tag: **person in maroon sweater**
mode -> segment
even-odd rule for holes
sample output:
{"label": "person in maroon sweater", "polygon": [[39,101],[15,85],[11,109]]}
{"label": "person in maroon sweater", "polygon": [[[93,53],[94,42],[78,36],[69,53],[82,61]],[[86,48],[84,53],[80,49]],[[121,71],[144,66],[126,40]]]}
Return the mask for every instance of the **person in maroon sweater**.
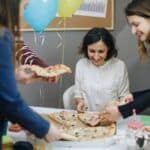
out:
{"label": "person in maroon sweater", "polygon": [[16,80],[20,82],[20,83],[27,84],[31,83],[38,80],[42,80],[47,82],[50,83],[54,83],[58,82],[59,78],[59,76],[57,76],[46,78],[42,77],[44,78],[39,77],[32,73],[29,73],[25,72],[25,68],[27,68],[23,65],[27,64],[32,65],[37,65],[41,67],[50,69],[53,67],[51,66],[50,66],[43,61],[43,60],[36,56],[36,54],[26,45],[25,45],[24,41],[16,41],[16,44],[15,45],[17,50],[16,53],[16,59],[18,63],[18,67],[16,67],[16,72],[15,70],[16,76]]}
{"label": "person in maroon sweater", "polygon": [[[132,0],[127,6],[125,10],[125,13],[127,17],[128,23],[130,24],[132,32],[136,37],[138,41],[139,51],[140,59],[142,62],[146,60],[148,55],[147,49],[148,51],[150,47],[150,0]],[[106,108],[106,118],[108,118],[110,120],[117,121],[121,116],[124,118],[125,118],[132,115],[133,109],[136,109],[136,112],[139,113],[146,109],[150,107],[150,89],[149,89],[142,91],[133,93],[134,100],[125,105],[117,107],[115,106],[113,106]]]}

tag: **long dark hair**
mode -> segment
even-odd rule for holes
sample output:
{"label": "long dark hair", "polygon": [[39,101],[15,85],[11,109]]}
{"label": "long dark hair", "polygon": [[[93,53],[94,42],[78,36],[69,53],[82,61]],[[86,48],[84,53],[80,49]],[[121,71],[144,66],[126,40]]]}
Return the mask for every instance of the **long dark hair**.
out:
{"label": "long dark hair", "polygon": [[[125,9],[125,12],[126,16],[131,16],[135,15],[148,19],[150,19],[150,0],[132,0],[127,6]],[[146,48],[144,44],[145,43],[140,41],[138,41],[138,46],[139,52],[138,50],[141,62],[144,62],[148,57],[148,53]],[[150,44],[150,35],[148,35],[148,39],[144,42],[146,42],[149,44]]]}
{"label": "long dark hair", "polygon": [[19,21],[20,23],[19,18],[21,17],[19,17],[20,15],[19,14],[20,0],[0,0],[0,25],[1,25],[11,30],[14,36],[20,36],[20,31],[19,33],[20,28]]}
{"label": "long dark hair", "polygon": [[89,58],[88,55],[88,45],[95,43],[101,40],[102,41],[104,42],[108,49],[108,51],[106,59],[107,60],[113,57],[116,57],[118,53],[117,48],[116,50],[114,39],[112,35],[111,35],[109,31],[104,28],[94,27],[96,28],[93,28],[87,32],[88,33],[84,36],[81,48],[79,52],[79,53],[84,55],[85,57]]}
{"label": "long dark hair", "polygon": [[[19,13],[20,9],[19,10],[20,6],[20,0],[0,0],[0,25],[5,28],[8,28],[12,33],[14,37],[14,39],[19,39],[20,37],[20,23],[19,25],[20,21],[19,22],[20,15],[20,11]],[[15,49],[14,47],[14,51],[13,56],[15,61]]]}

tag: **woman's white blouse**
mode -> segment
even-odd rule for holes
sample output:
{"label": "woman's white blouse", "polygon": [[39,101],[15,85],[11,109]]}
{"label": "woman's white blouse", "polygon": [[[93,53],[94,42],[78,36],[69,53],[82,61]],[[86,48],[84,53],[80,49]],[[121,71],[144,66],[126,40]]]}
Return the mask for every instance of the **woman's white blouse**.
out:
{"label": "woman's white blouse", "polygon": [[125,63],[117,58],[113,58],[109,60],[103,65],[98,67],[92,64],[90,60],[86,58],[82,58],[77,62],[76,66],[75,81],[75,85],[74,98],[83,98],[88,108],[88,110],[93,111],[100,111],[104,109],[104,108],[108,103],[109,102],[113,100],[117,100],[122,98],[130,93],[129,90],[129,85],[128,74]]}

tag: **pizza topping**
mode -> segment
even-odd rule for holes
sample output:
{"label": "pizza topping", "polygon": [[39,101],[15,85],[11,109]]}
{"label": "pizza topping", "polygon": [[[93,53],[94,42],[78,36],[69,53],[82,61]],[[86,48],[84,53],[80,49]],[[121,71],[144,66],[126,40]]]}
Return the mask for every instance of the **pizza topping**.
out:
{"label": "pizza topping", "polygon": [[[75,138],[71,138],[71,140],[76,141],[76,140],[81,141],[89,140],[100,139],[106,137],[113,136],[111,135],[115,134],[116,129],[116,125],[115,124],[111,122],[111,124],[102,126],[100,122],[98,125],[96,121],[101,119],[103,117],[97,114],[99,113],[91,112],[87,112],[78,114],[76,111],[62,111],[60,112],[55,112],[48,115],[50,119],[51,123],[56,123],[62,133],[66,133],[65,134]],[[89,123],[90,124],[87,124],[87,120]],[[90,123],[91,121],[93,123]],[[82,117],[82,121],[81,119]],[[53,122],[54,121],[56,122]]]}
{"label": "pizza topping", "polygon": [[60,75],[66,73],[71,73],[71,69],[67,66],[62,64],[60,64],[46,68],[41,67],[37,65],[25,65],[26,67],[26,71],[28,72],[32,72],[36,74],[37,76],[44,77],[52,77]]}

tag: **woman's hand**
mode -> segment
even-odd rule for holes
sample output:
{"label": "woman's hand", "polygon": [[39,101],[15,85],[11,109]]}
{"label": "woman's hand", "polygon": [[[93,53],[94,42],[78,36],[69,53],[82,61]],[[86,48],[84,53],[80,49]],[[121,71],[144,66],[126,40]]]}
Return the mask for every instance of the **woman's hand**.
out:
{"label": "woman's hand", "polygon": [[86,112],[86,107],[83,99],[75,99],[75,103],[77,107],[77,111],[80,113],[84,112],[85,110]]}
{"label": "woman's hand", "polygon": [[50,127],[49,131],[44,138],[45,141],[48,142],[52,142],[58,140],[62,138],[61,136],[61,132],[58,130],[60,129],[58,129],[51,124]]}
{"label": "woman's hand", "polygon": [[120,100],[122,100],[126,103],[129,103],[133,101],[133,95],[131,94],[129,94],[127,95]]}
{"label": "woman's hand", "polygon": [[15,76],[17,81],[23,84],[29,84],[33,82],[38,79],[40,78],[38,77],[32,72],[27,72],[26,70],[26,66],[22,65],[20,65],[20,66],[16,68],[15,72]]}
{"label": "woman's hand", "polygon": [[111,121],[117,121],[121,116],[121,112],[120,114],[119,110],[117,106],[108,106],[105,111],[105,118]]}
{"label": "woman's hand", "polygon": [[[38,80],[40,80],[50,83],[57,83],[60,77],[59,76],[47,77],[40,77],[35,74],[35,73],[28,71],[27,70],[27,66],[25,65],[20,65],[20,66],[16,68],[15,72],[16,80],[21,83],[24,84],[29,84],[34,82]],[[49,69],[52,67],[47,67],[49,68],[45,68],[45,69]]]}

